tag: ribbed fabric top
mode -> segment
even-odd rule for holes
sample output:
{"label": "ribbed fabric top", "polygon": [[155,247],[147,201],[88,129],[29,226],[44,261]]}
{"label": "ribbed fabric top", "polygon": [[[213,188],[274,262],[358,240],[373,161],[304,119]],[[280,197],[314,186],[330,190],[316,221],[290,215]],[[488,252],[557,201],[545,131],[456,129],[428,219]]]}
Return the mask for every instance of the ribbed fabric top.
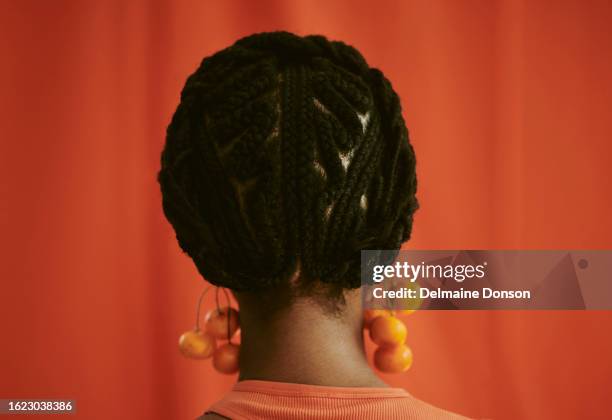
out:
{"label": "ribbed fabric top", "polygon": [[332,419],[336,420],[351,419],[383,419],[387,420],[398,419],[464,419],[466,418],[435,407],[417,399],[401,388],[377,388],[335,387],[286,383],[252,380],[248,380],[237,383],[230,392],[219,401],[211,406],[207,413],[215,413],[233,420],[249,419],[284,420],[311,419],[315,420]]}

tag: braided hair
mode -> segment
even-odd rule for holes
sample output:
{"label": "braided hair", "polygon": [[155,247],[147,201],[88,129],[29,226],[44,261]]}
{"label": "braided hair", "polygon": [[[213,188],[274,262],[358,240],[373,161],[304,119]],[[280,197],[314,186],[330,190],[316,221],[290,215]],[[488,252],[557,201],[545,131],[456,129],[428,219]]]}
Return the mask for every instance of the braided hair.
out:
{"label": "braided hair", "polygon": [[181,94],[181,100],[169,126],[158,178],[161,188],[165,215],[174,228],[180,246],[194,261],[199,271],[210,283],[239,291],[257,292],[286,284],[299,265],[300,281],[304,284],[315,282],[344,289],[360,287],[360,250],[365,249],[398,249],[410,236],[414,212],[417,208],[415,158],[401,111],[400,100],[380,70],[370,67],[356,49],[341,42],[331,41],[322,36],[299,36],[286,32],[271,32],[252,35],[203,60],[199,68],[189,77]]}

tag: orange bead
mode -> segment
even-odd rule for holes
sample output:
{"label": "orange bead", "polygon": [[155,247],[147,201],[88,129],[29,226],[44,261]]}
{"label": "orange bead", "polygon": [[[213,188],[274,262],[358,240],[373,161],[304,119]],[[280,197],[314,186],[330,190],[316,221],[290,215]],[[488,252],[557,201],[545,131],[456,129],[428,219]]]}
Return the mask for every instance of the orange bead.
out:
{"label": "orange bead", "polygon": [[394,316],[395,312],[393,310],[379,309],[365,309],[364,312],[364,327],[369,328],[371,324],[377,317],[384,316],[388,317],[389,316]]}
{"label": "orange bead", "polygon": [[370,326],[370,337],[377,345],[390,345],[403,344],[406,338],[407,332],[406,328],[403,322],[397,318],[393,317],[376,317]]}
{"label": "orange bead", "polygon": [[187,357],[197,359],[204,359],[212,356],[215,350],[216,344],[214,337],[207,333],[200,330],[191,330],[182,334],[179,340],[179,348],[182,354]]}
{"label": "orange bead", "polygon": [[218,348],[214,353],[213,358],[213,365],[216,370],[222,373],[229,374],[236,373],[239,369],[239,346],[231,343],[226,343]]}
{"label": "orange bead", "polygon": [[[233,336],[239,327],[239,312],[233,308],[223,307],[224,308],[215,309],[209,312],[205,317],[206,327],[206,331],[214,337],[220,339],[225,339],[227,340]],[[229,323],[229,329],[227,328]]]}
{"label": "orange bead", "polygon": [[377,349],[374,355],[374,363],[377,369],[386,373],[399,373],[404,372],[409,369],[413,361],[413,355],[411,349],[407,346],[403,344],[391,346],[382,346]]}

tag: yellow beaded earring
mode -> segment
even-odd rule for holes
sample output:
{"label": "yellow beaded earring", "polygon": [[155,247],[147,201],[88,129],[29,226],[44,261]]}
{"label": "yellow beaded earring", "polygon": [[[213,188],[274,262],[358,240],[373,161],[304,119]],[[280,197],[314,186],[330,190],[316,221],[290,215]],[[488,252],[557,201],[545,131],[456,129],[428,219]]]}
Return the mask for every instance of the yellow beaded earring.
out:
{"label": "yellow beaded earring", "polygon": [[[179,349],[185,357],[196,359],[205,359],[212,356],[214,368],[221,373],[230,374],[237,372],[239,367],[239,345],[232,343],[232,338],[240,327],[239,316],[239,311],[231,307],[231,300],[226,289],[217,287],[215,293],[215,308],[207,313],[205,317],[205,331],[200,330],[200,319],[201,307],[203,299],[212,286],[208,286],[201,294],[197,306],[195,328],[182,334],[179,340]],[[221,308],[219,300],[219,293],[222,289],[228,305]],[[217,340],[228,341],[217,347]]]}
{"label": "yellow beaded earring", "polygon": [[[364,311],[364,329],[368,329],[371,340],[378,345],[374,355],[374,364],[377,369],[386,373],[399,373],[407,371],[413,363],[413,355],[411,350],[405,343],[407,332],[405,324],[396,315],[397,311],[391,310],[374,310],[370,309]],[[407,314],[413,312],[413,310],[403,310],[398,312]]]}

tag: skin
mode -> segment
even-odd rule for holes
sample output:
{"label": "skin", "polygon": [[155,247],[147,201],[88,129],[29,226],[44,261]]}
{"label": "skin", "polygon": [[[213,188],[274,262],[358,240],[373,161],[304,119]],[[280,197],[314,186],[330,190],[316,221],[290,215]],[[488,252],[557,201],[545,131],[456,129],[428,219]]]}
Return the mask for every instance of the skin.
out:
{"label": "skin", "polygon": [[[335,310],[330,309],[315,292],[311,295],[291,298],[291,283],[295,283],[299,277],[299,269],[285,290],[276,290],[265,294],[234,293],[240,307],[241,336],[239,381],[248,380],[259,380],[339,387],[388,387],[369,366],[365,353],[363,334],[363,316],[360,289],[343,291],[344,303],[337,305]],[[205,419],[224,419],[224,417],[211,413],[201,417]]]}
{"label": "skin", "polygon": [[295,298],[291,305],[277,308],[262,303],[261,297],[245,294],[236,294],[241,313],[241,329],[240,380],[260,380],[342,387],[386,387],[387,385],[379,379],[369,366],[365,354],[363,336],[363,323],[360,294],[359,290],[345,292],[345,303],[334,313],[310,297]]}

